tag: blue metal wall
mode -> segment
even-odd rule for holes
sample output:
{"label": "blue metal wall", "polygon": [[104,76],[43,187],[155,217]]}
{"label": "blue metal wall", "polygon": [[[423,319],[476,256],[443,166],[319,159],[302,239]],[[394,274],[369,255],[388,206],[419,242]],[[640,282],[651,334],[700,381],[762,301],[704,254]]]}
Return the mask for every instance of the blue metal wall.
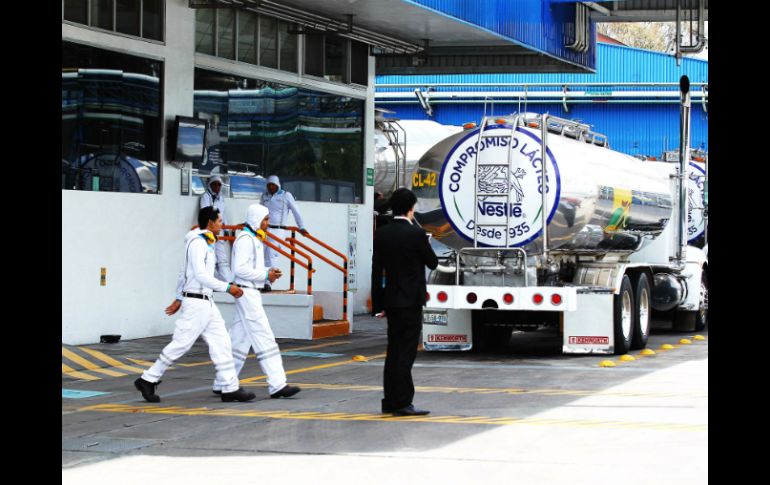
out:
{"label": "blue metal wall", "polygon": [[[596,74],[505,74],[410,76],[377,76],[376,84],[423,83],[427,85],[438,83],[576,83],[664,82],[678,83],[680,76],[686,73],[692,83],[708,81],[708,62],[684,58],[680,67],[670,55],[608,44],[598,44],[598,68]],[[608,103],[569,104],[569,112],[565,112],[561,103],[528,104],[527,111],[548,112],[557,116],[579,120],[594,126],[595,130],[608,136],[612,148],[632,155],[641,154],[658,157],[666,149],[676,149],[679,142],[679,104],[652,102],[642,104]],[[377,103],[377,106],[396,111],[395,117],[406,119],[431,119],[443,124],[458,125],[471,121],[479,122],[484,110],[484,104],[432,104],[433,116],[428,118],[412,94],[413,104],[397,104]],[[708,116],[700,102],[693,102],[692,123],[692,146],[708,150]],[[465,86],[458,88],[441,87],[440,91],[502,91],[506,88],[474,87]],[[508,114],[518,110],[518,103],[504,104],[497,101],[494,106],[495,114]],[[410,91],[415,89],[377,88],[376,92]],[[649,86],[636,89],[649,90]]]}
{"label": "blue metal wall", "polygon": [[[480,27],[492,33],[528,47],[589,69],[595,69],[596,41],[592,42],[588,51],[584,53],[579,53],[566,48],[566,44],[574,40],[574,34],[566,32],[566,29],[574,29],[575,15],[575,4],[553,3],[547,0],[403,0],[403,1]],[[595,38],[595,23],[591,23],[591,38]]]}

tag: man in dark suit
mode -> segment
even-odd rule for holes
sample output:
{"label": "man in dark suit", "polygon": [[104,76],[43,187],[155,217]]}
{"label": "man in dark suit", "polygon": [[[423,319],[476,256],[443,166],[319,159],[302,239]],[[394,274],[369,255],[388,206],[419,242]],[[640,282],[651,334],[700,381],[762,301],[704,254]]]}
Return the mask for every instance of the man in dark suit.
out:
{"label": "man in dark suit", "polygon": [[[403,188],[395,191],[390,200],[394,220],[378,230],[375,235],[372,268],[372,295],[373,313],[387,316],[388,328],[388,341],[384,375],[384,398],[382,402],[382,412],[401,416],[424,415],[430,412],[413,407],[414,388],[411,371],[417,352],[418,341],[422,326],[422,308],[426,301],[425,266],[434,270],[438,264],[438,259],[430,245],[428,235],[413,222],[416,197],[410,190]],[[385,283],[383,289],[383,269]]]}

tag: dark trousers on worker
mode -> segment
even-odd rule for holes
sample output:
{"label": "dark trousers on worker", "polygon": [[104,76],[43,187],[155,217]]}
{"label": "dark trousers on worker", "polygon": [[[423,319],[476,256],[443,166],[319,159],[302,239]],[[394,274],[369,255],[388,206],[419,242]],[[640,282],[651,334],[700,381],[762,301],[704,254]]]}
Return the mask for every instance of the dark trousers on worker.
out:
{"label": "dark trousers on worker", "polygon": [[411,404],[414,396],[414,387],[411,370],[416,357],[418,344],[422,326],[422,306],[405,308],[385,308],[388,325],[388,334],[387,355],[384,370],[384,398],[381,403],[384,411],[388,410],[392,411],[400,409]]}

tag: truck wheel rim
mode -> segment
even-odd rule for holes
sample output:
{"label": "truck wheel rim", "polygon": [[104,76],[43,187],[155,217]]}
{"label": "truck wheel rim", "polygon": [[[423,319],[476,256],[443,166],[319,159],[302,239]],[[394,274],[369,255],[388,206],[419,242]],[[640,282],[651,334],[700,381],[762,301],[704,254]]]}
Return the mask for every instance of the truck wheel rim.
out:
{"label": "truck wheel rim", "polygon": [[700,290],[699,307],[699,312],[702,319],[706,318],[708,307],[708,290],[705,284],[702,281]]}
{"label": "truck wheel rim", "polygon": [[642,335],[647,335],[649,326],[649,295],[646,289],[644,289],[641,294],[641,297],[639,313],[639,324]]}
{"label": "truck wheel rim", "polygon": [[632,311],[631,299],[630,294],[627,292],[623,294],[623,305],[622,309],[621,322],[623,333],[624,338],[628,339],[631,333]]}

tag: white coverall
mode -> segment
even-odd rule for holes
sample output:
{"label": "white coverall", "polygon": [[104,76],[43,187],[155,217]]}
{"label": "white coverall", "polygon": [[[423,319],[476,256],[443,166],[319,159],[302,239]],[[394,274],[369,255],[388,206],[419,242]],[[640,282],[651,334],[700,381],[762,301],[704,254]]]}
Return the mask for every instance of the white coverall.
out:
{"label": "white coverall", "polygon": [[[272,175],[267,178],[267,183],[272,183],[278,186],[278,190],[272,195],[266,192],[262,195],[261,202],[269,211],[271,226],[285,226],[289,225],[289,210],[293,213],[296,224],[300,229],[305,229],[303,221],[299,211],[296,205],[296,201],[291,193],[281,189],[280,181],[277,176]],[[276,267],[278,258],[281,254],[264,244],[265,263],[268,268]],[[269,228],[269,231],[278,237],[284,239],[290,235],[290,231]]]}
{"label": "white coverall", "polygon": [[[268,390],[271,395],[286,387],[286,376],[282,363],[281,354],[262,304],[261,294],[257,289],[262,287],[268,280],[269,268],[265,267],[262,244],[252,231],[245,227],[238,234],[232,249],[232,261],[236,284],[243,289],[243,296],[235,300],[236,314],[230,333],[236,373],[240,374],[251,346],[254,348],[255,354],[263,372],[267,377]],[[256,230],[268,212],[267,208],[259,204],[251,204],[247,211],[247,224]],[[217,378],[212,389],[217,390],[222,389],[222,384]]]}
{"label": "white coverall", "polygon": [[[176,321],[172,341],[163,350],[153,366],[142,374],[142,379],[152,383],[158,382],[165,371],[178,359],[186,353],[200,336],[207,342],[211,359],[215,364],[217,382],[222,383],[221,390],[226,393],[237,391],[240,387],[232,355],[231,346],[224,320],[212,299],[212,290],[226,292],[228,284],[213,277],[216,260],[215,251],[201,235],[207,231],[195,229],[188,233],[185,239],[186,252],[184,265],[180,273],[177,288],[177,299],[182,301],[179,319]],[[184,296],[184,292],[208,296],[209,300]]]}
{"label": "white coverall", "polygon": [[[215,275],[219,279],[228,282],[232,282],[232,272],[230,266],[230,246],[228,241],[220,240],[216,242],[214,247],[216,254],[217,261]],[[212,206],[219,210],[224,226],[229,224],[225,211],[225,204],[221,188],[219,194],[215,194],[211,191],[210,184],[215,181],[222,183],[221,177],[217,176],[213,176],[208,181],[207,191],[200,197],[200,209],[208,206]],[[225,231],[223,231],[217,236],[223,236]]]}

